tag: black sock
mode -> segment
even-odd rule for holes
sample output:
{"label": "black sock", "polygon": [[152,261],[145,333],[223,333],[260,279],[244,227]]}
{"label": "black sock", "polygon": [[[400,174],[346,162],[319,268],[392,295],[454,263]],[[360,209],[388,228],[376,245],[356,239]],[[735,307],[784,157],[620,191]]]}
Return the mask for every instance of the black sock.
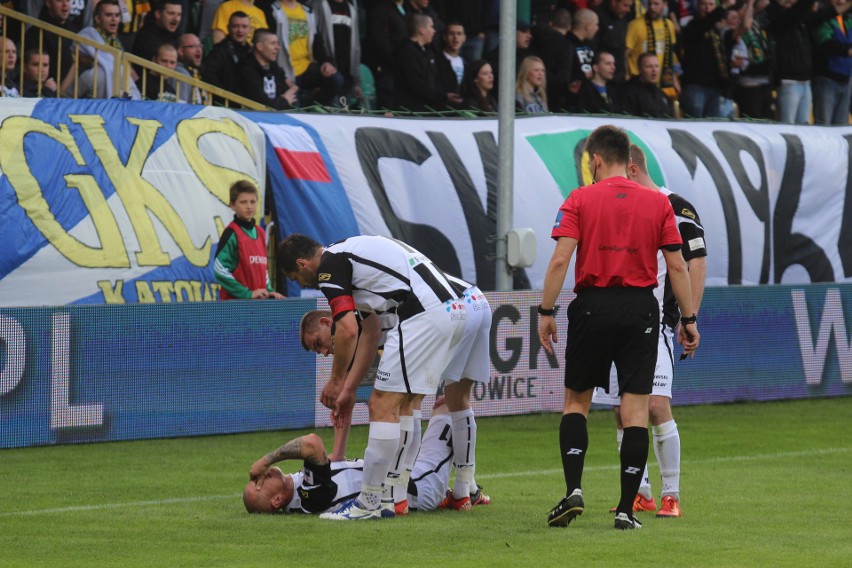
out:
{"label": "black sock", "polygon": [[581,482],[586,452],[588,448],[588,433],[586,417],[578,413],[570,413],[562,416],[560,427],[560,448],[567,491],[565,495],[569,495],[576,489],[581,488]]}
{"label": "black sock", "polygon": [[621,497],[617,508],[617,512],[631,513],[635,498],[640,486],[643,472],[647,462],[649,447],[649,436],[647,428],[637,427],[626,427],[624,431],[620,455],[621,467]]}

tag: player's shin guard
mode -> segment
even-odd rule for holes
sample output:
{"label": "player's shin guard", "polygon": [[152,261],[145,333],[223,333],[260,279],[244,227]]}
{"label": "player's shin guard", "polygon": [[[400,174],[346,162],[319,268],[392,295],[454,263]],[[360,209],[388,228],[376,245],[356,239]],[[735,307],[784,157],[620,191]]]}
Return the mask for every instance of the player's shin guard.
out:
{"label": "player's shin guard", "polygon": [[679,484],[681,447],[679,433],[676,422],[672,420],[656,426],[652,426],[655,454],[661,470],[662,486],[662,496],[669,495],[679,498]]}
{"label": "player's shin guard", "polygon": [[621,496],[616,511],[632,515],[633,503],[641,482],[643,472],[647,463],[649,439],[647,428],[639,427],[625,427],[620,455],[621,469]]}
{"label": "player's shin guard", "polygon": [[473,411],[469,408],[462,411],[451,412],[452,430],[453,462],[456,474],[453,490],[453,497],[458,500],[469,496],[474,474],[477,427]]}
{"label": "player's shin guard", "polygon": [[358,499],[363,507],[372,510],[380,507],[384,483],[391,465],[391,461],[395,458],[400,439],[400,423],[371,422],[367,447],[365,451],[361,493]]}
{"label": "player's shin guard", "polygon": [[570,413],[562,416],[560,427],[560,447],[566,486],[566,495],[571,495],[575,489],[580,489],[585,457],[588,446],[587,418],[580,413]]}

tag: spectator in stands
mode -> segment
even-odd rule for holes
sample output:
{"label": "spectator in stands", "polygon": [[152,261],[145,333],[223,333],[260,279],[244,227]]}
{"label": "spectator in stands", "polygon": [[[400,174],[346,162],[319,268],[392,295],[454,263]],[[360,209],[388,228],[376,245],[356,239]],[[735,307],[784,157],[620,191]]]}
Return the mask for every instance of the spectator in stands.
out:
{"label": "spectator in stands", "polygon": [[316,18],[317,34],[326,58],[334,65],[344,80],[341,93],[350,93],[354,90],[355,97],[360,98],[362,94],[360,85],[361,45],[359,30],[359,10],[355,0],[313,0],[313,7]]}
{"label": "spectator in stands", "polygon": [[337,103],[339,96],[343,93],[344,79],[322,47],[322,40],[316,36],[316,22],[313,10],[309,6],[301,4],[295,0],[276,0],[270,6],[269,21],[279,38],[278,64],[288,77],[292,78],[299,87],[300,106],[304,106],[314,101],[329,106]]}
{"label": "spectator in stands", "polygon": [[777,80],[779,80],[777,103],[779,121],[788,124],[808,124],[810,120],[812,99],[811,78],[813,71],[811,42],[809,30],[817,25],[814,9],[816,0],[772,0],[766,10],[769,23],[769,32],[775,38]]}
{"label": "spectator in stands", "polygon": [[621,94],[621,111],[626,114],[643,117],[662,118],[670,118],[674,115],[671,101],[658,85],[660,70],[660,62],[655,52],[647,52],[640,55],[638,61],[639,75],[626,83]]}
{"label": "spectator in stands", "polygon": [[[114,57],[105,51],[97,52],[97,67],[90,67],[95,60],[95,49],[85,44],[79,44],[80,58],[76,69],[79,74],[78,81],[68,81],[68,88],[72,96],[76,91],[77,97],[108,98],[125,95],[137,101],[142,98],[135,84],[137,77],[131,70],[130,77],[122,76],[119,80],[120,92],[113,92],[113,79]],[[121,11],[116,0],[100,0],[95,8],[94,17],[94,26],[84,28],[80,31],[80,35],[92,41],[123,51],[123,47],[117,35],[121,19]],[[72,66],[72,73],[76,71]],[[80,68],[86,71],[79,72]]]}
{"label": "spectator in stands", "polygon": [[[165,102],[177,102],[177,97],[176,80],[163,76],[152,69],[143,74],[144,80],[144,86],[142,77],[136,84],[147,100],[151,100]],[[171,43],[162,43],[152,60],[153,63],[160,65],[168,69],[174,70],[177,64],[178,55],[177,50]]]}
{"label": "spectator in stands", "polygon": [[[231,14],[228,26],[228,34],[221,42],[217,43],[204,59],[202,67],[202,77],[204,81],[213,85],[232,92],[236,91],[236,73],[238,62],[252,55],[252,48],[247,42],[251,29],[251,25],[249,15],[239,11]],[[221,99],[214,98],[214,102],[221,103]]]}
{"label": "spectator in stands", "polygon": [[739,107],[740,116],[762,119],[774,119],[772,91],[772,75],[774,63],[767,34],[768,24],[765,8],[769,0],[746,0],[745,9],[740,28],[742,41],[745,47],[746,65],[742,67],[734,79],[733,98]]}
{"label": "spectator in stands", "polygon": [[[531,49],[532,32],[530,24],[523,20],[518,20],[516,27],[516,56],[515,75],[520,70],[521,64],[525,58],[534,54]],[[497,80],[499,65],[499,45],[486,54],[486,59],[492,66],[495,76],[495,80]]]}
{"label": "spectator in stands", "polygon": [[572,23],[571,13],[566,9],[559,9],[550,13],[547,26],[538,26],[533,29],[533,35],[530,48],[542,59],[547,71],[547,96],[551,109],[556,111],[567,109],[567,101],[574,57],[571,43],[567,40],[567,35],[570,31]]}
{"label": "spectator in stands", "polygon": [[296,104],[299,87],[286,77],[284,70],[277,63],[281,47],[277,34],[265,29],[255,30],[255,38],[252,55],[242,60],[238,70],[239,95],[278,110],[292,109]]}
{"label": "spectator in stands", "polygon": [[814,33],[816,52],[813,85],[814,118],[816,124],[826,124],[844,125],[848,124],[852,71],[852,15],[849,11],[850,4],[840,0],[830,0],[830,4],[822,15],[822,22],[816,29]]}
{"label": "spectator in stands", "polygon": [[164,43],[168,43],[177,48],[179,36],[178,28],[181,22],[182,12],[181,0],[160,0],[153,11],[152,15],[138,32],[133,42],[132,53],[146,60],[151,60],[158,55],[159,47]]}
{"label": "spectator in stands", "polygon": [[[29,47],[38,47],[41,41],[42,51],[49,55],[50,65],[48,76],[60,81],[68,76],[68,72],[71,68],[73,60],[71,49],[71,41],[63,39],[60,46],[59,36],[50,32],[43,32],[38,28],[32,25],[25,34],[25,45]],[[78,20],[70,17],[71,9],[71,0],[45,0],[44,5],[39,15],[39,19],[46,23],[53,25],[73,33],[79,32],[81,28]],[[61,64],[61,69],[56,68]]]}
{"label": "spectator in stands", "polygon": [[408,30],[406,16],[407,12],[404,6],[403,0],[378,0],[369,13],[367,19],[367,46],[368,64],[373,74],[376,88],[377,102],[379,108],[395,108],[395,94],[394,77],[395,55],[397,50],[404,42],[408,41]]}
{"label": "spectator in stands", "polygon": [[716,0],[699,0],[697,6],[695,15],[686,26],[683,33],[683,64],[682,91],[680,99],[683,110],[686,115],[693,118],[721,117],[720,98],[730,83],[730,74],[728,70],[728,59],[721,34],[716,25],[725,17],[725,9],[734,4],[734,0],[725,0],[722,6],[717,7]]}
{"label": "spectator in stands", "polygon": [[734,118],[734,102],[732,98],[733,78],[740,72],[740,68],[744,63],[736,53],[745,54],[745,46],[739,36],[741,19],[740,11],[745,8],[737,4],[725,9],[725,14],[723,19],[717,26],[722,42],[723,51],[727,59],[727,67],[731,80],[722,91],[720,98],[720,117],[730,119]]}
{"label": "spectator in stands", "polygon": [[214,44],[218,44],[228,35],[231,19],[231,15],[237,12],[245,14],[250,20],[250,29],[246,40],[251,44],[253,40],[253,35],[256,30],[270,28],[264,11],[254,5],[254,0],[226,0],[219,5],[214,15],[211,27],[211,36]]}
{"label": "spectator in stands", "polygon": [[594,56],[593,40],[599,30],[598,17],[596,13],[588,9],[580,9],[575,13],[571,31],[567,37],[573,53],[573,61],[568,94],[566,100],[567,109],[575,113],[579,108],[578,101],[578,94],[584,80],[591,78],[593,74],[592,67]]}
{"label": "spectator in stands", "polygon": [[633,6],[633,0],[605,0],[596,11],[599,17],[599,29],[595,39],[597,49],[611,53],[615,59],[616,72],[612,82],[617,85],[621,85],[629,78],[626,61],[626,38],[630,12]]}
{"label": "spectator in stands", "polygon": [[484,60],[477,60],[466,66],[465,75],[462,86],[463,106],[470,109],[486,112],[498,112],[493,72],[490,64]]}
{"label": "spectator in stands", "polygon": [[595,114],[616,113],[620,112],[618,86],[613,82],[616,72],[615,55],[605,51],[596,51],[592,66],[593,78],[584,80],[578,94],[578,112],[583,112]]}
{"label": "spectator in stands", "polygon": [[22,97],[38,97],[51,98],[56,97],[57,84],[53,78],[49,76],[50,66],[50,57],[48,53],[40,53],[38,47],[31,47],[26,50],[22,63],[23,67],[23,82],[21,91]]}
{"label": "spectator in stands", "polygon": [[451,104],[459,104],[463,99],[456,93],[448,93],[441,82],[435,53],[430,46],[435,32],[431,17],[421,13],[412,13],[409,19],[409,40],[403,43],[397,50],[394,82],[396,104],[399,109],[421,112],[433,110],[444,110]]}
{"label": "spectator in stands", "polygon": [[445,4],[445,14],[447,21],[455,21],[460,23],[466,31],[466,40],[461,51],[461,55],[467,63],[482,60],[485,36],[484,0],[467,0],[463,2],[449,2]]}
{"label": "spectator in stands", "polygon": [[548,112],[546,88],[546,71],[543,61],[535,56],[528,56],[522,62],[516,80],[516,108],[520,111],[531,114]]}
{"label": "spectator in stands", "polygon": [[14,42],[8,37],[3,40],[2,69],[4,74],[2,86],[0,84],[0,96],[7,97],[16,97],[21,96],[16,78],[17,52],[17,48]]}
{"label": "spectator in stands", "polygon": [[660,66],[660,71],[658,75],[658,83],[664,93],[672,99],[676,99],[680,91],[678,76],[680,66],[677,53],[678,47],[675,27],[673,21],[663,15],[667,5],[664,0],[648,0],[647,10],[644,16],[633,20],[628,25],[626,41],[627,51],[626,55],[628,68],[631,76],[637,76],[640,72],[638,62],[640,55],[649,51],[656,53]]}
{"label": "spectator in stands", "polygon": [[461,94],[461,86],[464,77],[465,63],[460,53],[466,39],[464,27],[458,22],[449,22],[445,28],[442,52],[443,57],[438,56],[437,61],[440,78],[444,89],[449,93]]}
{"label": "spectator in stands", "polygon": [[[203,55],[203,48],[200,39],[194,34],[189,33],[180,35],[178,48],[177,52],[178,58],[175,71],[197,80],[201,80],[201,71]],[[178,84],[178,100],[188,103],[201,104],[205,102],[206,93],[199,91],[184,83]]]}
{"label": "spectator in stands", "polygon": [[430,0],[407,0],[407,10],[409,15],[417,13],[429,16],[432,20],[435,31],[432,42],[432,47],[436,53],[440,52],[442,48],[443,38],[445,29],[445,25],[434,8],[430,4]]}

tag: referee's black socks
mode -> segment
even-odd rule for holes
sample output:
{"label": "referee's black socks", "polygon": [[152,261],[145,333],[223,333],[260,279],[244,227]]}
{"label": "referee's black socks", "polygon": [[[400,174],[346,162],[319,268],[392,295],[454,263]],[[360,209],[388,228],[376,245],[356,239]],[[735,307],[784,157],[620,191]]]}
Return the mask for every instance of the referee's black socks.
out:
{"label": "referee's black socks", "polygon": [[621,469],[621,497],[616,511],[631,513],[636,495],[639,489],[647,461],[649,449],[649,436],[648,429],[643,427],[625,427],[623,436],[620,455]]}
{"label": "referee's black socks", "polygon": [[566,496],[570,495],[576,489],[580,489],[585,457],[588,447],[588,433],[586,417],[578,413],[570,413],[562,416],[560,427],[560,446],[567,491]]}

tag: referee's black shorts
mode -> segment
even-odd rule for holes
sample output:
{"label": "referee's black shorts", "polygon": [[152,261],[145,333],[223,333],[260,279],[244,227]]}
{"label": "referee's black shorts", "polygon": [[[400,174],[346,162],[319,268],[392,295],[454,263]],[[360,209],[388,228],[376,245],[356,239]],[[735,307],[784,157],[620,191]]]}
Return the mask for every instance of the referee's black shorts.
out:
{"label": "referee's black shorts", "polygon": [[582,392],[597,386],[609,390],[609,379],[612,363],[616,365],[620,393],[651,394],[658,350],[657,346],[660,322],[659,306],[651,288],[587,288],[579,291],[577,296],[568,307],[569,322],[566,350],[565,387],[575,391]]}

